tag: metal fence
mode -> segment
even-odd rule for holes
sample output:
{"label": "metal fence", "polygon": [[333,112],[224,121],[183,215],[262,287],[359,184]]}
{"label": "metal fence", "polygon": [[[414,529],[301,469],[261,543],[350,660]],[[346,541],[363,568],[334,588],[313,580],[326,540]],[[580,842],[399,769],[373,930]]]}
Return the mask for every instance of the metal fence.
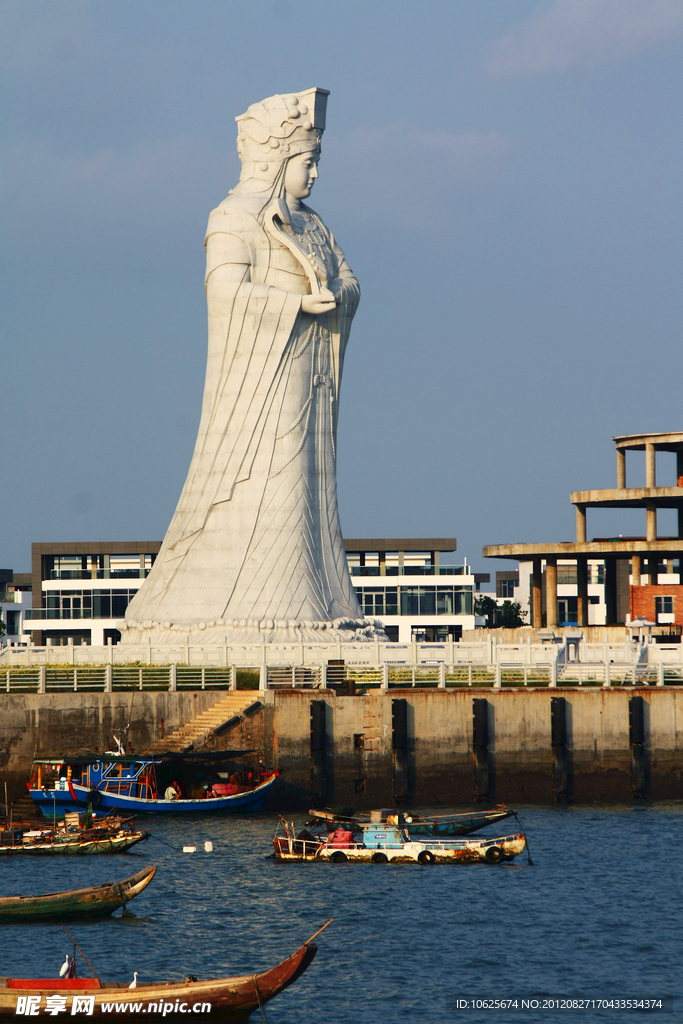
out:
{"label": "metal fence", "polygon": [[128,691],[326,688],[354,682],[356,693],[374,689],[388,690],[420,688],[446,690],[460,688],[565,687],[598,686],[602,687],[683,685],[683,674],[677,665],[656,664],[574,663],[559,667],[556,661],[534,664],[507,663],[500,661],[494,664],[383,664],[376,666],[345,666],[255,665],[247,668],[180,665],[18,666],[0,667],[0,693],[112,692]]}

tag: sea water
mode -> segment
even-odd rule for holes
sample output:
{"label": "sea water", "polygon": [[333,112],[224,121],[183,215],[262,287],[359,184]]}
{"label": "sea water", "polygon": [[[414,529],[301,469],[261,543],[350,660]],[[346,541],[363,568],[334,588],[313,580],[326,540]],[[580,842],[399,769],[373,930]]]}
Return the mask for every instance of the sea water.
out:
{"label": "sea water", "polygon": [[[3,857],[0,866],[3,895],[28,894],[75,888],[126,878],[152,862],[160,867],[150,886],[129,905],[127,915],[65,925],[103,979],[151,981],[226,976],[263,971],[288,956],[329,918],[335,919],[318,940],[319,952],[306,974],[265,1008],[270,1024],[324,1021],[333,1024],[430,1024],[495,1022],[626,1021],[642,1019],[642,1010],[553,1008],[555,1000],[674,999],[674,1008],[653,1014],[660,1024],[683,1020],[683,917],[681,910],[683,804],[556,809],[526,808],[521,813],[534,865],[528,865],[526,852],[513,863],[470,865],[281,864],[269,858],[278,816],[149,817],[143,822],[153,837],[124,855],[81,857]],[[59,923],[0,925],[1,975],[31,977],[55,976],[72,947]],[[517,831],[513,818],[481,833],[486,836]],[[517,999],[517,1007],[485,1009],[481,1002]],[[305,816],[289,814],[298,829]],[[90,975],[79,956],[79,975]]]}

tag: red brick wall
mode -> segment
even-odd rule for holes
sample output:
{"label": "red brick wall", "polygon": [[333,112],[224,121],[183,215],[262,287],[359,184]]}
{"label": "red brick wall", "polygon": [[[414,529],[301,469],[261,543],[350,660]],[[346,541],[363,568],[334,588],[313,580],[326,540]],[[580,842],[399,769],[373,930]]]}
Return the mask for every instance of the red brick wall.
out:
{"label": "red brick wall", "polygon": [[630,586],[630,609],[631,619],[644,616],[648,621],[656,622],[655,597],[660,596],[670,596],[674,597],[673,608],[676,624],[683,624],[683,585],[661,585]]}

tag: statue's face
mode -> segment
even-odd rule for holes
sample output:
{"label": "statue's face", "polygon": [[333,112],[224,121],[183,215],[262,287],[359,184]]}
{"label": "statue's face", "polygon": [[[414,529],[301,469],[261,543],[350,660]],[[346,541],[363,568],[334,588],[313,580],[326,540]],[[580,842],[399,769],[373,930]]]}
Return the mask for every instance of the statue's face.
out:
{"label": "statue's face", "polygon": [[294,156],[289,159],[286,167],[284,184],[286,192],[291,196],[297,199],[303,199],[308,197],[318,176],[317,165],[320,153],[308,152]]}

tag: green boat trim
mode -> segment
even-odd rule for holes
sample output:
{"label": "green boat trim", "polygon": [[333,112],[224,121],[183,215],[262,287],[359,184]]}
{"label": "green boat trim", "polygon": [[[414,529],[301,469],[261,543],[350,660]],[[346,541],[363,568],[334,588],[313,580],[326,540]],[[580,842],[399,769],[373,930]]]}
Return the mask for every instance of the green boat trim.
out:
{"label": "green boat trim", "polygon": [[41,920],[56,918],[108,915],[134,898],[150,883],[158,868],[153,865],[145,868],[125,880],[77,890],[25,896],[0,897],[0,923]]}

